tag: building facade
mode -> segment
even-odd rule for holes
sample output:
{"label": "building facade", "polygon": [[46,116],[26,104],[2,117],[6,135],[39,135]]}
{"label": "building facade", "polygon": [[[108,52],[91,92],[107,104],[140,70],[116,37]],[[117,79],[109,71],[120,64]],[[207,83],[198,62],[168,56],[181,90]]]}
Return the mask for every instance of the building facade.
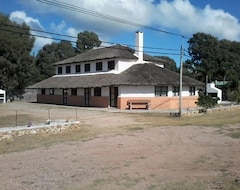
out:
{"label": "building facade", "polygon": [[[164,64],[166,64],[163,60],[143,53],[143,33],[137,31],[136,36],[136,50],[131,48],[119,45],[103,48],[93,49],[71,58],[55,63],[55,75],[45,80],[39,82],[29,87],[38,90],[37,97],[37,102],[79,106],[110,107],[115,107],[121,109],[129,109],[129,101],[133,101],[136,103],[135,108],[142,108],[141,102],[149,102],[149,109],[179,109],[179,74],[164,68]],[[196,80],[189,77],[183,76],[182,105],[183,108],[193,108],[197,107],[196,102],[198,98],[198,89],[202,88],[203,84]]]}

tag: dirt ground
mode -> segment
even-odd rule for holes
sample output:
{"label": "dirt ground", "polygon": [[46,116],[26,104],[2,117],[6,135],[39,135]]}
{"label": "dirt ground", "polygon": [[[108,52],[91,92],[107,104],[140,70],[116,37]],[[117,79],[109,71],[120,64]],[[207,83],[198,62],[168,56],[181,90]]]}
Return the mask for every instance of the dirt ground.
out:
{"label": "dirt ground", "polygon": [[[29,190],[47,189],[52,190],[103,189],[131,189],[135,190],[146,189],[150,190],[159,189],[193,189],[221,189],[225,178],[229,178],[233,182],[238,182],[240,178],[240,139],[227,136],[224,131],[224,128],[239,128],[238,124],[232,126],[224,126],[221,130],[215,127],[183,126],[174,126],[158,127],[142,129],[121,133],[105,134],[89,140],[58,143],[48,147],[44,147],[20,152],[16,152],[0,155],[0,185],[2,190],[14,190],[18,189]],[[94,117],[90,120],[85,120],[83,124],[89,124],[99,126],[106,125],[116,127],[123,125],[137,124],[138,122],[123,114],[114,114],[114,118],[107,115],[113,113],[101,112],[106,117]],[[180,188],[175,188],[174,184]]]}

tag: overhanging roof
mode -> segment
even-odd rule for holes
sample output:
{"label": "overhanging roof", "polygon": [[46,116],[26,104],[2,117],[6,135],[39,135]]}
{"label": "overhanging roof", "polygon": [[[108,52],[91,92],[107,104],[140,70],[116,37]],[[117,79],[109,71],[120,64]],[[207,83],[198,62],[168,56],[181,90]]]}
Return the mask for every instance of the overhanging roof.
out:
{"label": "overhanging roof", "polygon": [[[119,74],[111,74],[109,73],[103,74],[81,75],[81,74],[73,76],[74,75],[64,76],[54,76],[47,79],[39,82],[29,87],[34,89],[47,88],[61,88],[59,89],[68,88],[89,88],[93,87],[116,86],[145,86],[168,85],[174,85],[179,86],[179,74],[151,63],[146,63],[144,64],[138,64],[134,65],[128,69]],[[205,85],[201,82],[196,80],[189,77],[183,76],[183,85],[188,86],[202,86]]]}
{"label": "overhanging roof", "polygon": [[[103,48],[94,49],[87,51],[83,53],[67,59],[54,63],[52,64],[56,66],[59,65],[63,65],[75,63],[88,62],[102,60],[119,58],[124,59],[131,59],[136,60],[139,58],[138,57],[134,55],[135,51],[134,49],[124,46],[118,45],[114,45],[116,46],[112,46]],[[143,58],[146,61],[150,61],[159,63],[163,63],[166,62],[166,61],[160,58],[154,57],[144,53]]]}

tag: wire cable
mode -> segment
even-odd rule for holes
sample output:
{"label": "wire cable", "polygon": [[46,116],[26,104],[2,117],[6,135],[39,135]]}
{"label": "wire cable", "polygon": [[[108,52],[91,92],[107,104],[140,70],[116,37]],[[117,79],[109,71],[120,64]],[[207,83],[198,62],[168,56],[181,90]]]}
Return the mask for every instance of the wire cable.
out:
{"label": "wire cable", "polygon": [[120,23],[129,25],[137,27],[144,28],[151,30],[156,31],[167,34],[185,38],[189,39],[189,38],[183,35],[167,31],[152,27],[153,26],[149,26],[141,24],[131,21],[116,17],[98,12],[88,9],[77,6],[75,6],[71,4],[62,2],[55,0],[37,0],[38,2],[50,5],[68,10],[69,10],[85,14],[99,18]]}

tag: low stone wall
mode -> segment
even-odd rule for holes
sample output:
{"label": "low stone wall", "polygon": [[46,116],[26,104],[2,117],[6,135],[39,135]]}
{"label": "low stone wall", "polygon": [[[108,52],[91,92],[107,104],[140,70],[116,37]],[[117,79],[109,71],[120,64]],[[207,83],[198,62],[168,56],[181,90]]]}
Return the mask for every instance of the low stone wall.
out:
{"label": "low stone wall", "polygon": [[232,105],[230,106],[222,106],[210,109],[208,109],[207,108],[206,113],[209,114],[216,112],[226,111],[230,111],[239,110],[240,109],[240,105]]}
{"label": "low stone wall", "polygon": [[193,116],[201,114],[210,114],[223,111],[231,111],[238,110],[240,109],[240,105],[231,105],[229,106],[220,106],[215,108],[207,109],[203,109],[191,110],[183,113],[182,115],[185,116]]}
{"label": "low stone wall", "polygon": [[44,134],[55,134],[67,131],[69,131],[80,128],[79,120],[78,122],[74,121],[76,122],[71,122],[62,124],[54,125],[55,126],[47,125],[45,127],[45,125],[38,127],[30,127],[22,129],[11,129],[11,128],[7,131],[0,132],[0,141],[3,140],[10,140],[14,138],[15,137],[17,137],[25,135]]}

